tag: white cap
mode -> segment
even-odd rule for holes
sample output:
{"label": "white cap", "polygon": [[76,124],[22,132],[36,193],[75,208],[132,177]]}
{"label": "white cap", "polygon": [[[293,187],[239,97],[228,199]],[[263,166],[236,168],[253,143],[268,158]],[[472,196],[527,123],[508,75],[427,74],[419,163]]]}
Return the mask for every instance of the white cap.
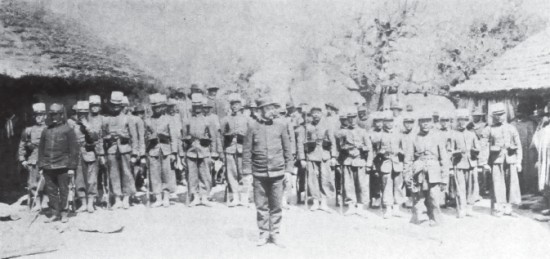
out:
{"label": "white cap", "polygon": [[124,95],[122,92],[118,91],[113,91],[111,94],[110,102],[113,104],[122,104]]}
{"label": "white cap", "polygon": [[123,96],[122,99],[122,104],[128,106],[129,104],[129,100],[127,96]]}
{"label": "white cap", "polygon": [[197,106],[202,106],[205,100],[204,96],[200,93],[194,93],[191,95],[192,105]]}
{"label": "white cap", "polygon": [[89,102],[87,101],[78,101],[76,105],[76,111],[81,112],[88,112],[89,110]]}
{"label": "white cap", "polygon": [[32,105],[33,112],[36,113],[45,113],[46,111],[46,107],[45,103],[36,103]]}
{"label": "white cap", "polygon": [[89,97],[89,103],[92,104],[101,104],[101,99],[99,95],[92,95],[90,96]]}

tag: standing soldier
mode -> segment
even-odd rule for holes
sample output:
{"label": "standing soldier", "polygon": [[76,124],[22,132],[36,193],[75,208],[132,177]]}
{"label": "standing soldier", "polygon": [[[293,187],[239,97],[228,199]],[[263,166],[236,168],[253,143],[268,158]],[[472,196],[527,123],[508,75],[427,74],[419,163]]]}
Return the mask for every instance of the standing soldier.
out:
{"label": "standing soldier", "polygon": [[164,95],[158,94],[149,95],[152,112],[152,117],[145,119],[146,145],[146,151],[149,162],[150,178],[151,189],[156,199],[155,203],[151,206],[156,207],[163,206],[167,208],[170,204],[169,200],[170,194],[174,192],[176,187],[176,178],[170,166],[171,162],[175,161],[178,149],[178,135],[177,130],[174,126],[170,117],[164,114],[166,107],[166,99]]}
{"label": "standing soldier", "polygon": [[466,128],[470,121],[470,112],[466,109],[460,109],[456,111],[457,123],[457,127],[451,137],[450,147],[452,152],[451,154],[452,170],[450,173],[451,177],[455,185],[457,200],[457,213],[459,218],[466,216],[473,216],[473,210],[472,210],[476,197],[474,185],[475,174],[474,173],[477,168],[477,161],[480,150],[480,143],[476,136],[473,132],[466,130]]}
{"label": "standing soldier", "polygon": [[238,205],[248,206],[249,201],[248,192],[252,182],[245,182],[245,180],[251,180],[242,176],[242,146],[244,138],[249,126],[250,120],[242,112],[242,102],[239,96],[234,95],[230,97],[231,115],[224,117],[222,120],[221,128],[222,128],[224,152],[226,167],[226,176],[229,192],[233,196],[228,205],[230,208]]}
{"label": "standing soldier", "polygon": [[[294,106],[290,103],[287,103],[285,108],[279,107],[280,115],[276,120],[286,126],[288,133],[289,139],[291,146],[291,151],[293,164],[296,164],[297,150],[294,123],[291,117],[288,116],[287,111],[294,109],[289,106]],[[283,184],[284,188],[283,203],[283,209],[289,209],[289,198],[293,189],[295,188],[297,170],[292,170],[294,171],[285,173],[284,183]]]}
{"label": "standing soldier", "polygon": [[176,90],[175,94],[176,104],[176,108],[179,115],[181,121],[188,119],[191,115],[191,109],[192,105],[190,100],[187,97],[185,88],[179,86]]}
{"label": "standing soldier", "polygon": [[329,102],[325,104],[325,107],[327,111],[326,114],[326,120],[332,128],[332,132],[336,132],[339,128],[340,124],[339,121],[339,117],[338,112],[339,114],[339,108],[334,104]]}
{"label": "standing soldier", "polygon": [[[448,153],[451,152],[450,143],[453,132],[451,127],[452,121],[451,115],[447,113],[440,113],[439,116],[439,134],[441,135]],[[447,203],[453,203],[456,195],[456,191],[454,188],[455,184],[450,182],[446,185],[448,189],[444,191],[443,195],[440,196],[440,204],[445,207],[447,206]],[[454,181],[454,178],[449,178],[449,181]],[[448,168],[451,169],[453,168]]]}
{"label": "standing soldier", "polygon": [[[38,151],[38,146],[42,132],[46,127],[45,123],[46,115],[46,107],[44,103],[36,103],[32,105],[34,124],[24,129],[23,134],[22,132],[18,151],[19,161],[25,170],[27,170],[29,175],[27,182],[27,186],[29,198],[28,201],[30,207],[34,202],[35,206],[31,209],[34,211],[43,209],[41,200],[32,200],[33,197],[37,197],[40,199],[42,195],[38,196],[36,192],[41,194],[43,186],[39,186],[40,180],[42,178],[37,167]],[[44,202],[44,207],[48,207]]]}
{"label": "standing soldier", "polygon": [[370,139],[373,144],[373,163],[374,165],[370,174],[370,189],[371,199],[371,207],[377,207],[381,206],[381,174],[379,170],[378,170],[380,162],[380,157],[376,157],[375,154],[377,154],[379,150],[379,146],[375,145],[375,143],[379,143],[383,128],[382,112],[378,111],[371,112],[372,124],[371,130],[368,133]]}
{"label": "standing soldier", "polygon": [[372,144],[364,129],[357,126],[357,112],[355,106],[348,114],[348,128],[342,131],[338,134],[339,140],[338,140],[340,149],[344,154],[344,159],[343,163],[344,169],[344,188],[345,202],[349,205],[345,215],[352,215],[357,214],[361,216],[367,217],[367,209],[370,198],[369,181],[370,181],[368,173],[372,167]]}
{"label": "standing soldier", "polygon": [[399,131],[403,124],[403,119],[402,115],[403,107],[401,103],[397,100],[396,99],[392,99],[391,103],[390,108],[392,115],[394,123],[396,126],[395,128]]}
{"label": "standing soldier", "polygon": [[[88,122],[92,131],[98,133],[98,137],[101,138],[101,142],[103,139],[103,131],[104,117],[101,113],[101,99],[99,95],[91,95],[89,98],[90,113],[88,117]],[[102,200],[108,200],[107,193],[107,178],[108,176],[106,170],[106,162],[105,157],[103,159],[99,159],[98,170],[98,178],[99,182],[98,184],[98,188],[102,187]],[[104,147],[105,146],[101,145],[96,148],[102,149],[97,151],[99,153],[97,154],[104,153]]]}
{"label": "standing soldier", "polygon": [[64,107],[59,104],[55,103],[50,106],[49,114],[50,112],[51,123],[47,128],[42,131],[38,148],[38,155],[37,166],[45,180],[46,195],[47,193],[50,203],[54,210],[53,217],[45,222],[61,221],[63,223],[68,222],[67,213],[65,209],[68,204],[69,188],[70,183],[78,164],[79,150],[74,131],[63,119]]}
{"label": "standing soldier", "polygon": [[503,103],[495,103],[492,108],[492,116],[493,122],[491,126],[485,128],[482,134],[483,150],[481,156],[482,160],[480,163],[486,170],[490,170],[492,175],[492,195],[491,204],[493,215],[499,217],[503,215],[516,216],[512,209],[512,204],[519,205],[521,202],[521,196],[518,177],[518,172],[522,172],[522,148],[519,135],[516,128],[506,122],[506,111]]}
{"label": "standing soldier", "polygon": [[[418,133],[418,131],[414,126],[415,121],[415,117],[413,113],[412,106],[407,106],[407,112],[403,114],[403,125],[401,133],[403,149],[405,154],[411,151],[413,143],[415,138]],[[412,198],[411,193],[409,188],[406,188],[406,195],[408,199],[406,206],[411,208],[412,204]]]}
{"label": "standing soldier", "polygon": [[111,94],[110,103],[111,115],[105,118],[103,128],[103,140],[105,144],[108,166],[109,177],[112,189],[112,193],[116,196],[113,208],[121,208],[128,209],[130,205],[129,200],[130,196],[134,195],[136,191],[134,178],[131,171],[131,165],[135,163],[139,152],[139,143],[137,137],[136,127],[128,116],[122,113],[123,108],[122,103],[123,96],[122,92],[114,91]]}
{"label": "standing soldier", "polygon": [[447,149],[444,145],[442,138],[433,128],[433,117],[428,114],[424,113],[419,115],[418,119],[419,127],[419,132],[416,136],[411,150],[405,154],[405,158],[407,171],[406,176],[406,182],[411,190],[413,198],[413,206],[411,223],[417,224],[421,223],[418,218],[422,206],[425,205],[430,222],[430,226],[435,226],[441,222],[441,211],[439,205],[441,190],[446,188],[448,181],[448,177],[449,159],[447,153]]}
{"label": "standing soldier", "polygon": [[385,208],[384,215],[386,219],[392,216],[401,217],[400,207],[405,201],[405,194],[403,173],[404,167],[404,145],[399,131],[394,129],[394,118],[390,112],[383,112],[383,130],[380,135],[378,141],[373,145],[377,146],[378,170],[380,172],[381,176],[382,202]]}
{"label": "standing soldier", "polygon": [[217,96],[218,95],[219,87],[215,86],[207,86],[207,98],[209,102],[210,102],[212,106],[213,112],[218,118],[222,118],[226,116],[227,113],[226,108],[226,104],[222,99]]}
{"label": "standing soldier", "polygon": [[[177,105],[178,103],[176,99],[169,98],[167,102],[166,109],[166,115],[169,119],[169,120],[173,127],[176,134],[177,139],[175,141],[178,148],[181,144],[182,145],[181,141],[182,135],[181,137],[182,127],[182,122],[181,118],[177,113]],[[171,162],[171,168],[172,172],[176,175],[176,184],[183,184],[184,179],[183,174],[183,162],[178,155],[175,160]]]}
{"label": "standing soldier", "polygon": [[77,212],[83,212],[87,210],[90,214],[94,212],[94,202],[98,192],[98,187],[97,183],[98,175],[98,160],[101,160],[104,165],[104,155],[103,144],[100,135],[100,130],[92,126],[89,122],[89,101],[77,101],[77,118],[76,125],[74,128],[76,138],[80,148],[80,157],[78,161],[78,166],[76,172],[75,181],[77,196],[80,200],[82,205]]}
{"label": "standing soldier", "polygon": [[185,158],[188,170],[188,178],[189,192],[194,196],[192,201],[188,206],[196,206],[201,204],[207,206],[212,206],[208,198],[212,186],[211,177],[209,170],[209,159],[211,150],[213,150],[213,140],[216,133],[204,116],[202,110],[204,102],[204,97],[200,94],[196,93],[192,95],[193,106],[192,111],[192,116],[183,126],[183,136],[185,152]]}
{"label": "standing soldier", "polygon": [[308,180],[308,188],[313,198],[313,205],[310,209],[313,211],[318,210],[322,210],[330,213],[331,211],[328,206],[327,199],[334,197],[334,183],[333,174],[330,167],[336,165],[336,158],[338,157],[334,135],[333,128],[327,118],[322,118],[322,111],[320,106],[312,106],[310,112],[313,120],[305,125],[305,138],[301,137],[298,141],[298,146],[305,146],[298,155],[301,164],[307,168]]}
{"label": "standing soldier", "polygon": [[[479,165],[475,173],[476,175],[475,180],[476,182],[474,186],[476,188],[475,193],[476,197],[476,201],[480,200],[481,196],[489,197],[490,193],[490,189],[491,183],[490,175]],[[482,138],[482,134],[483,130],[487,127],[487,123],[485,121],[485,114],[481,106],[476,106],[472,114],[472,121],[470,130],[475,133],[475,134],[480,141]],[[485,143],[479,143],[482,145]],[[481,145],[481,151],[483,148]]]}
{"label": "standing soldier", "polygon": [[139,162],[135,164],[134,169],[134,175],[136,183],[136,189],[146,193],[145,186],[145,180],[147,177],[146,173],[147,163],[145,149],[145,108],[141,103],[134,108],[133,113],[134,118],[136,127],[136,131],[138,134],[138,141],[139,145],[138,150],[138,157],[140,157]]}
{"label": "standing soldier", "polygon": [[208,124],[211,129],[213,129],[212,136],[212,149],[210,150],[209,163],[209,169],[213,179],[214,179],[217,174],[215,164],[218,163],[223,162],[223,157],[219,157],[222,151],[221,134],[220,117],[216,114],[212,112],[216,104],[215,101],[208,99],[207,98],[203,104],[203,113],[204,117]]}
{"label": "standing soldier", "polygon": [[349,129],[349,123],[348,116],[344,111],[339,115],[340,125],[339,129],[335,133],[335,137],[338,155],[337,161],[337,165],[335,168],[335,175],[336,205],[340,205],[342,197],[344,192],[342,187],[343,168],[343,164],[347,156],[346,152],[342,152],[342,148],[341,145],[345,137],[344,137]]}
{"label": "standing soldier", "polygon": [[258,246],[262,246],[266,244],[270,241],[276,245],[281,246],[279,238],[280,226],[282,219],[282,207],[283,185],[284,173],[292,170],[292,165],[289,138],[287,128],[283,125],[277,122],[273,121],[273,116],[276,111],[275,104],[271,99],[265,98],[257,101],[258,106],[262,112],[261,118],[249,127],[243,145],[243,173],[244,177],[248,177],[253,176],[254,199],[257,211],[257,222],[260,232]]}

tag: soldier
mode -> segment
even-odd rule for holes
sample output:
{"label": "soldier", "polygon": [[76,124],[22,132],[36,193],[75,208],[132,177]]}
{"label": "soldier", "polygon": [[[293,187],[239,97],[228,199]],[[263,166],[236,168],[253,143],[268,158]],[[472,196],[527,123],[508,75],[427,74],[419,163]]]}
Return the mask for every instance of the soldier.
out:
{"label": "soldier", "polygon": [[180,117],[180,121],[182,121],[187,119],[192,116],[191,115],[191,106],[192,106],[191,102],[187,97],[185,88],[181,87],[177,87],[175,93],[176,107],[177,113],[178,113]]}
{"label": "soldier", "polygon": [[[370,194],[372,198],[371,207],[377,207],[381,206],[381,175],[378,169],[379,160],[377,157],[373,157],[373,163],[374,165],[370,174]],[[371,129],[368,134],[373,145],[373,156],[378,153],[380,147],[374,144],[379,142],[383,127],[383,123],[382,112],[376,111],[371,113],[372,123]]]}
{"label": "soldier", "polygon": [[[409,152],[412,148],[413,143],[418,131],[414,126],[415,121],[415,117],[413,111],[412,106],[407,106],[407,111],[403,115],[403,125],[401,133],[403,135],[401,136],[403,143],[403,149],[405,153]],[[407,208],[412,206],[412,196],[409,188],[406,188],[406,195],[409,199],[406,204]]]}
{"label": "soldier", "polygon": [[154,94],[149,96],[152,113],[152,117],[145,119],[146,145],[146,153],[149,160],[150,179],[151,189],[156,200],[152,207],[158,207],[162,206],[167,207],[170,205],[170,193],[174,193],[176,186],[176,180],[174,172],[171,169],[170,164],[175,161],[178,150],[178,133],[170,117],[164,114],[166,107],[166,96],[159,94]]}
{"label": "soldier", "polygon": [[217,172],[215,164],[223,163],[224,158],[219,156],[222,152],[221,134],[220,117],[216,114],[212,112],[216,104],[214,100],[206,99],[203,105],[203,114],[205,119],[209,125],[212,130],[213,128],[212,137],[213,143],[211,151],[210,149],[209,164],[210,172],[213,178],[216,179]]}
{"label": "soldier", "polygon": [[256,104],[253,100],[248,107],[248,108],[250,112],[250,118],[254,120],[257,120],[258,118],[258,109]]}
{"label": "soldier", "polygon": [[222,118],[226,116],[227,114],[225,103],[222,99],[217,96],[218,94],[219,87],[215,86],[207,86],[207,93],[208,91],[207,97],[208,101],[212,104],[213,114],[217,115],[218,118]]}
{"label": "soldier", "polygon": [[301,148],[298,157],[302,167],[306,167],[308,176],[308,187],[313,199],[313,205],[310,209],[313,211],[320,210],[331,213],[331,211],[328,206],[327,199],[334,197],[334,188],[333,175],[330,167],[336,165],[337,152],[333,129],[327,118],[323,118],[322,111],[320,106],[312,106],[310,111],[312,119],[311,123],[305,124],[305,136],[298,139],[298,146],[305,146]]}
{"label": "soldier", "polygon": [[482,143],[483,148],[480,163],[486,170],[490,170],[492,175],[492,195],[491,204],[493,215],[499,217],[503,215],[516,216],[512,209],[512,204],[520,205],[521,201],[521,196],[518,177],[518,172],[522,172],[522,148],[518,132],[516,128],[506,122],[506,110],[503,103],[497,103],[492,106],[492,116],[493,122],[491,126],[485,128],[482,134]]}
{"label": "soldier", "polygon": [[326,111],[326,120],[328,121],[332,128],[332,132],[336,132],[339,128],[339,118],[338,114],[339,112],[339,108],[333,103],[330,102],[325,104]]}
{"label": "soldier", "polygon": [[381,175],[382,202],[385,208],[384,215],[386,219],[392,216],[401,217],[400,207],[405,201],[405,194],[403,173],[404,169],[404,146],[400,131],[394,129],[394,116],[388,111],[382,113],[383,121],[383,131],[380,133],[378,141],[373,144],[376,148],[377,169]]}
{"label": "soldier", "polygon": [[441,136],[433,128],[433,116],[423,113],[418,116],[419,132],[416,136],[411,150],[405,154],[406,172],[406,184],[411,190],[413,198],[413,205],[411,223],[420,224],[418,217],[424,202],[430,222],[430,226],[435,226],[441,223],[441,212],[439,202],[442,189],[445,189],[448,182],[448,177],[449,159],[447,154],[447,150]]}
{"label": "soldier", "polygon": [[243,173],[244,177],[248,177],[253,176],[254,199],[257,210],[257,222],[260,232],[260,236],[257,245],[262,246],[270,242],[282,247],[279,237],[280,227],[282,219],[282,211],[283,181],[285,172],[290,172],[292,169],[292,164],[289,138],[287,128],[283,125],[272,120],[275,112],[275,104],[270,98],[264,98],[257,101],[257,105],[262,111],[261,118],[249,127],[243,145]]}
{"label": "soldier", "polygon": [[399,131],[403,124],[402,117],[403,106],[398,100],[392,99],[390,107],[390,109],[392,113],[394,124],[398,127],[394,127],[397,128]]}
{"label": "soldier", "polygon": [[[185,160],[188,168],[188,178],[189,192],[194,196],[192,201],[188,206],[196,206],[201,204],[207,206],[212,206],[208,198],[212,185],[211,180],[209,160],[211,150],[214,148],[214,139],[216,135],[216,131],[211,126],[208,120],[204,117],[202,109],[204,104],[204,98],[202,94],[194,93],[191,98],[193,103],[192,113],[192,117],[183,124],[183,132],[184,148],[180,154],[181,157],[185,156]],[[185,155],[183,152],[185,149]]]}
{"label": "soldier", "polygon": [[89,122],[89,101],[77,101],[77,117],[76,126],[73,128],[75,132],[76,138],[80,148],[80,157],[78,160],[78,166],[76,172],[75,181],[77,196],[80,200],[82,205],[77,211],[78,212],[88,211],[90,213],[94,212],[94,205],[95,199],[98,193],[98,187],[97,183],[98,175],[98,160],[102,160],[101,164],[105,164],[103,145],[100,135],[100,129],[92,126]]}
{"label": "soldier", "polygon": [[372,167],[372,143],[364,130],[357,126],[357,113],[355,108],[348,113],[348,129],[340,132],[339,137],[339,146],[342,152],[346,154],[343,162],[344,168],[344,185],[345,201],[348,205],[348,209],[344,215],[352,215],[357,214],[366,218],[368,214],[367,209],[369,200],[370,202],[369,177],[368,172],[370,172]]}
{"label": "soldier", "polygon": [[242,145],[251,120],[242,114],[242,102],[239,96],[232,95],[229,100],[232,113],[222,119],[221,128],[222,128],[224,152],[226,167],[226,177],[229,191],[228,198],[229,200],[229,193],[232,194],[233,198],[227,206],[232,207],[239,205],[248,207],[249,199],[248,195],[251,182],[245,182],[245,180],[251,180],[242,176]]}
{"label": "soldier", "polygon": [[457,215],[459,219],[465,216],[473,216],[473,210],[472,210],[476,197],[474,185],[475,174],[474,173],[477,168],[477,161],[480,150],[480,144],[475,133],[465,130],[470,121],[470,112],[466,109],[460,109],[456,111],[457,123],[457,127],[451,136],[451,141],[450,141],[452,169],[450,176],[455,180],[451,181],[455,184],[457,204]]}
{"label": "soldier", "polygon": [[64,223],[68,221],[67,214],[65,208],[68,203],[69,189],[69,184],[78,165],[79,149],[74,131],[63,119],[64,107],[59,104],[55,103],[50,106],[49,115],[50,113],[51,123],[47,128],[42,131],[38,148],[38,157],[37,164],[40,174],[44,176],[46,192],[49,198],[50,204],[53,208],[53,217],[45,221],[48,222],[60,221]]}
{"label": "soldier", "polygon": [[[46,117],[46,107],[44,103],[36,103],[32,105],[34,122],[32,126],[26,127],[21,135],[21,137],[18,150],[19,160],[22,166],[28,173],[27,188],[29,197],[28,201],[30,206],[34,203],[35,206],[30,209],[36,211],[47,207],[46,202],[42,207],[42,192],[43,186],[38,186],[42,177],[39,173],[37,166],[38,154],[38,146],[42,132],[46,127],[45,121]],[[33,197],[36,197],[40,200],[32,200]],[[37,191],[40,195],[36,195]]]}
{"label": "soldier", "polygon": [[343,193],[342,183],[343,169],[343,165],[345,160],[347,156],[346,152],[342,152],[341,143],[347,133],[349,129],[349,125],[348,114],[343,112],[339,115],[340,125],[339,129],[335,133],[335,137],[337,148],[338,155],[337,162],[337,166],[335,166],[335,176],[336,204],[339,205],[341,201]]}
{"label": "soldier", "polygon": [[[177,113],[177,105],[178,103],[176,99],[169,98],[166,104],[166,113],[165,113],[173,127],[176,134],[176,138],[175,142],[178,147],[182,144],[181,142],[182,122],[181,117]],[[183,184],[184,179],[183,174],[183,161],[181,161],[180,157],[176,155],[176,159],[172,162],[170,167],[172,171],[176,176],[176,180],[177,184]]]}
{"label": "soldier", "polygon": [[359,106],[357,110],[358,116],[358,126],[363,129],[369,131],[370,129],[369,124],[368,126],[367,108],[364,106]]}
{"label": "soldier", "polygon": [[145,179],[147,178],[146,171],[147,164],[145,148],[145,108],[142,104],[138,104],[134,109],[132,113],[134,122],[136,126],[136,131],[138,134],[138,141],[139,145],[138,150],[138,157],[140,158],[139,162],[134,164],[134,168],[133,170],[136,183],[136,189],[142,192],[146,192],[145,187]]}
{"label": "soldier", "polygon": [[[99,95],[90,95],[88,101],[89,99],[90,112],[88,118],[88,122],[92,131],[97,132],[99,138],[103,138],[103,131],[104,117],[101,113],[101,99]],[[102,200],[107,200],[107,193],[106,189],[107,183],[106,163],[105,158],[98,160],[98,189],[102,188],[101,189],[102,195]],[[104,153],[103,145],[102,147],[103,153]]]}
{"label": "soldier", "polygon": [[[451,152],[450,143],[453,132],[451,126],[451,115],[447,113],[440,113],[439,116],[439,133],[442,137],[448,153]],[[456,190],[454,189],[455,183],[447,183],[448,189],[444,191],[443,195],[440,196],[440,204],[445,207],[449,204],[453,204],[456,196]],[[454,181],[453,178],[449,178],[450,181]],[[451,169],[453,168],[448,168]]]}
{"label": "soldier", "polygon": [[[478,176],[474,179],[476,182],[474,186],[476,188],[475,192],[476,196],[477,194],[476,201],[478,201],[482,195],[487,197],[490,195],[490,191],[491,181],[490,176],[483,168],[478,165],[478,167],[475,173]],[[481,106],[477,106],[474,110],[472,114],[472,118],[473,120],[469,129],[474,132],[480,141],[482,137],[482,131],[487,127],[487,123],[485,121],[485,114]],[[479,147],[482,149],[484,147]],[[483,143],[480,144],[483,145]]]}
{"label": "soldier", "polygon": [[[286,126],[288,133],[290,143],[291,147],[291,151],[293,164],[295,164],[297,160],[297,147],[294,122],[292,121],[292,117],[286,116],[289,115],[285,112],[293,109],[288,106],[292,106],[292,103],[287,103],[285,109],[281,108],[281,115],[278,119],[278,123],[279,122]],[[295,184],[297,179],[297,170],[293,169],[291,173],[285,173],[284,183],[283,184],[284,188],[283,203],[283,209],[289,209],[289,198],[291,195],[291,191],[295,188]]]}
{"label": "soldier", "polygon": [[122,101],[122,113],[126,115],[131,115],[130,107],[129,107],[130,105],[129,100],[127,96],[123,96]]}
{"label": "soldier", "polygon": [[111,115],[104,118],[103,131],[103,138],[108,165],[109,178],[113,194],[116,196],[113,208],[121,208],[128,209],[130,205],[129,200],[130,196],[134,195],[136,191],[134,178],[131,169],[131,165],[135,163],[139,152],[139,145],[136,128],[130,117],[122,113],[123,105],[122,107],[123,96],[122,92],[114,91],[111,93],[110,104]]}

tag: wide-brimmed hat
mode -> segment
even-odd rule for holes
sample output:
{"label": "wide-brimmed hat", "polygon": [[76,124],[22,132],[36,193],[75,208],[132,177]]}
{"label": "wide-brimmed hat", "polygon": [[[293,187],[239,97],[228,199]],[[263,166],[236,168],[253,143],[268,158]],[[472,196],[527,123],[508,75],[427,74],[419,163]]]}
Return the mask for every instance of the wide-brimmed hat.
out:
{"label": "wide-brimmed hat", "polygon": [[204,98],[203,94],[199,93],[193,93],[191,96],[192,106],[202,107],[204,103]]}
{"label": "wide-brimmed hat", "polygon": [[91,95],[90,97],[89,95],[89,100],[88,100],[90,105],[100,105],[101,103],[101,99],[99,95]]}
{"label": "wide-brimmed hat", "polygon": [[276,107],[277,103],[270,97],[263,97],[256,100],[257,107],[260,108],[270,105],[275,105]]}
{"label": "wide-brimmed hat", "polygon": [[164,105],[165,103],[163,102],[161,94],[157,93],[149,95],[149,102],[152,107],[155,107]]}
{"label": "wide-brimmed hat", "polygon": [[75,110],[82,113],[89,112],[89,102],[87,101],[78,101],[76,105],[76,109]]}
{"label": "wide-brimmed hat", "polygon": [[494,115],[500,115],[506,113],[506,108],[504,104],[505,103],[496,103],[491,106],[491,114]]}

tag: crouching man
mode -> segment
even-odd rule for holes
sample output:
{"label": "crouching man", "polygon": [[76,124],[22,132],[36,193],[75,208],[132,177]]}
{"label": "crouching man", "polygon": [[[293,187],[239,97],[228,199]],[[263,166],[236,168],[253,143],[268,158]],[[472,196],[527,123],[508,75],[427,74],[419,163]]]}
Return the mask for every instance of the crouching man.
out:
{"label": "crouching man", "polygon": [[62,105],[54,103],[50,107],[51,124],[43,131],[40,139],[38,151],[38,161],[37,166],[45,179],[45,183],[46,193],[50,201],[50,205],[54,211],[53,216],[45,222],[60,221],[64,223],[68,221],[67,214],[65,210],[68,200],[70,178],[73,177],[78,164],[79,154],[79,147],[74,130],[64,121],[63,116],[64,110]]}
{"label": "crouching man", "polygon": [[413,199],[412,217],[411,222],[416,224],[420,223],[418,216],[421,210],[422,202],[425,204],[430,222],[430,226],[435,226],[441,222],[440,199],[441,191],[445,189],[448,181],[448,176],[449,160],[443,137],[433,130],[432,116],[427,114],[422,114],[418,119],[420,131],[414,139],[412,148],[408,149],[405,155],[406,183],[411,190]]}
{"label": "crouching man", "polygon": [[243,179],[250,179],[250,175],[253,174],[253,182],[254,200],[257,211],[257,222],[260,232],[260,237],[257,245],[262,246],[270,242],[280,246],[279,231],[282,218],[282,208],[283,186],[284,174],[292,171],[291,147],[286,126],[273,120],[276,109],[276,104],[268,98],[257,100],[258,108],[261,108],[261,118],[251,124],[248,130],[243,143]]}

